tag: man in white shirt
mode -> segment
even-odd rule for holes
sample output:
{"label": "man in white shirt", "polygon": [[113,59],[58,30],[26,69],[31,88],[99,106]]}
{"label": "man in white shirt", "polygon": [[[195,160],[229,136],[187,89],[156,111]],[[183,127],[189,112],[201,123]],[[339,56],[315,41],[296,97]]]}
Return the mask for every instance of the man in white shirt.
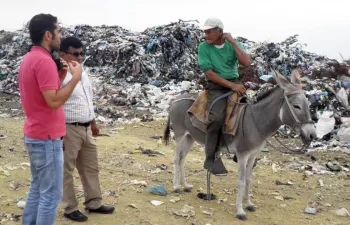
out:
{"label": "man in white shirt", "polygon": [[[85,200],[84,205],[89,212],[105,214],[113,213],[114,207],[102,205],[100,200],[102,200],[100,187],[97,151],[97,147],[92,137],[99,136],[99,128],[96,126],[93,102],[93,93],[92,84],[87,74],[83,72],[81,77],[81,81],[77,84],[73,92],[68,100],[64,105],[64,109],[66,121],[66,135],[63,140],[64,148],[64,184],[63,199],[65,210],[64,216],[74,221],[82,222],[89,218],[80,212],[78,206],[78,201],[75,194],[73,172],[76,167],[80,176],[84,191]],[[83,44],[77,37],[68,37],[62,40],[60,48],[60,56],[67,62],[76,61],[82,64],[83,52]],[[62,82],[63,87],[73,78],[69,71]]]}

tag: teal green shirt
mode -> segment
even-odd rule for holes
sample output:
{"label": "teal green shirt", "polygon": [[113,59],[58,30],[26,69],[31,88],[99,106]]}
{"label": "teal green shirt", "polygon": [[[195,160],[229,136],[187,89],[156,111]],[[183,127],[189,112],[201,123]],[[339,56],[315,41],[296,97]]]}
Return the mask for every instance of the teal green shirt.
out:
{"label": "teal green shirt", "polygon": [[[232,45],[226,40],[224,45],[222,48],[218,48],[213,45],[210,45],[205,42],[201,43],[198,48],[198,61],[200,68],[202,72],[206,72],[207,70],[211,69],[219,76],[225,79],[235,79],[239,77],[238,70],[238,61],[236,53]],[[244,52],[245,50],[241,43],[237,41],[237,44]]]}

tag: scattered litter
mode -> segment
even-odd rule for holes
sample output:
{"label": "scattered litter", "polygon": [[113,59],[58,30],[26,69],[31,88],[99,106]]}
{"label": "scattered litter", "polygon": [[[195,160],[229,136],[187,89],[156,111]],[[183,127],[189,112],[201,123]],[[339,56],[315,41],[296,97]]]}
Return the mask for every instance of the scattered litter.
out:
{"label": "scattered litter", "polygon": [[14,191],[18,191],[23,186],[20,181],[13,181],[9,182],[8,186],[10,190]]}
{"label": "scattered litter", "polygon": [[180,197],[176,197],[171,199],[170,198],[170,202],[175,203],[179,202],[181,199]]}
{"label": "scattered litter", "polygon": [[147,192],[152,193],[156,195],[164,196],[168,195],[168,191],[164,188],[165,187],[160,185],[158,186],[152,187],[147,190],[149,191]]}
{"label": "scattered litter", "polygon": [[202,213],[206,215],[211,216],[213,215],[213,213],[209,211],[202,211]]}
{"label": "scattered litter", "polygon": [[280,170],[277,168],[277,164],[273,163],[272,166],[273,173],[274,172],[276,173]]}
{"label": "scattered litter", "polygon": [[180,210],[173,209],[169,210],[169,214],[171,215],[175,215],[174,214],[178,216],[186,217],[188,219],[195,216],[195,212],[193,207],[186,205]]}
{"label": "scattered litter", "polygon": [[78,199],[82,198],[84,197],[84,193],[83,186],[81,185],[76,186],[74,187],[77,200]]}
{"label": "scattered litter", "polygon": [[17,222],[21,220],[19,219],[23,216],[21,215],[19,215],[12,213],[0,213],[0,220],[1,222],[12,221]]}
{"label": "scattered litter", "polygon": [[276,196],[273,198],[281,201],[284,201],[285,200],[283,196]]}
{"label": "scattered litter", "polygon": [[4,170],[0,165],[0,177],[5,178],[5,177],[9,177],[10,175],[10,173],[6,170]]}
{"label": "scattered litter", "polygon": [[333,172],[338,172],[342,170],[342,167],[340,166],[336,163],[328,162],[326,165],[326,167],[332,171]]}
{"label": "scattered litter", "polygon": [[309,214],[316,215],[317,213],[317,209],[315,208],[305,208],[304,211],[305,214]]}
{"label": "scattered litter", "polygon": [[168,166],[164,164],[159,165],[161,166],[156,166],[159,168],[163,170],[167,170],[168,168]]}
{"label": "scattered litter", "polygon": [[294,184],[290,181],[286,182],[282,182],[278,180],[277,179],[275,183],[277,184],[275,185],[283,185],[290,186]]}
{"label": "scattered litter", "polygon": [[22,200],[18,202],[17,205],[18,208],[24,209],[26,202]]}
{"label": "scattered litter", "polygon": [[320,187],[324,187],[324,183],[323,180],[318,180],[319,184]]}
{"label": "scattered litter", "polygon": [[162,139],[162,136],[152,136],[149,138],[157,140]]}
{"label": "scattered litter", "polygon": [[155,206],[159,206],[163,204],[164,204],[164,202],[156,200],[153,200],[152,199],[151,204]]}
{"label": "scattered litter", "polygon": [[22,163],[19,165],[24,166],[30,167],[30,163]]}
{"label": "scattered litter", "polygon": [[7,137],[7,136],[0,134],[0,140],[8,138]]}
{"label": "scattered litter", "polygon": [[344,208],[340,208],[342,209],[334,210],[332,212],[339,216],[348,217],[350,217],[350,214],[348,210]]}
{"label": "scattered litter", "polygon": [[146,181],[131,180],[130,183],[130,184],[135,185],[140,185],[146,187],[148,186],[146,185],[148,185]]}
{"label": "scattered litter", "polygon": [[270,151],[266,148],[265,148],[261,151],[264,152],[268,152]]}
{"label": "scattered litter", "polygon": [[129,204],[128,206],[135,209],[139,209],[138,208],[135,204]]}
{"label": "scattered litter", "polygon": [[222,203],[226,203],[227,202],[227,198],[219,198],[217,203],[219,204]]}
{"label": "scattered litter", "polygon": [[138,148],[140,149],[137,149],[132,152],[129,153],[131,154],[135,154],[139,153],[149,155],[147,156],[151,156],[164,155],[164,154],[157,151],[156,151],[149,149],[145,149],[141,147]]}
{"label": "scattered litter", "polygon": [[118,196],[117,195],[116,191],[109,191],[108,194],[108,196],[114,197]]}
{"label": "scattered litter", "polygon": [[157,174],[162,172],[163,171],[159,168],[154,169],[156,170],[151,170],[150,173],[153,174]]}

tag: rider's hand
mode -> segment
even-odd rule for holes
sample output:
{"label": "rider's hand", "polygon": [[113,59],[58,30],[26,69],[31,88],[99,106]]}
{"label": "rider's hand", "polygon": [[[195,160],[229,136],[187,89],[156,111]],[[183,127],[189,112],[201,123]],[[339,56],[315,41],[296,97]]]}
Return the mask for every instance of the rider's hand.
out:
{"label": "rider's hand", "polygon": [[245,94],[246,92],[246,90],[244,86],[240,84],[238,84],[232,83],[231,88],[231,90],[237,92],[239,96],[240,95],[241,96]]}

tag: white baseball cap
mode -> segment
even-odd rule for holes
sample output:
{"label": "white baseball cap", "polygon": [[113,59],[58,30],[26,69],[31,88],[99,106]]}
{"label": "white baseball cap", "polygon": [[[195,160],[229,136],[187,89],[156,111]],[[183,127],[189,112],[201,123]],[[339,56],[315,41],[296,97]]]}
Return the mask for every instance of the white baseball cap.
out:
{"label": "white baseball cap", "polygon": [[223,23],[220,19],[212,17],[210,18],[209,18],[205,21],[203,26],[202,29],[203,30],[208,30],[214,28],[219,28],[224,29],[224,27]]}

